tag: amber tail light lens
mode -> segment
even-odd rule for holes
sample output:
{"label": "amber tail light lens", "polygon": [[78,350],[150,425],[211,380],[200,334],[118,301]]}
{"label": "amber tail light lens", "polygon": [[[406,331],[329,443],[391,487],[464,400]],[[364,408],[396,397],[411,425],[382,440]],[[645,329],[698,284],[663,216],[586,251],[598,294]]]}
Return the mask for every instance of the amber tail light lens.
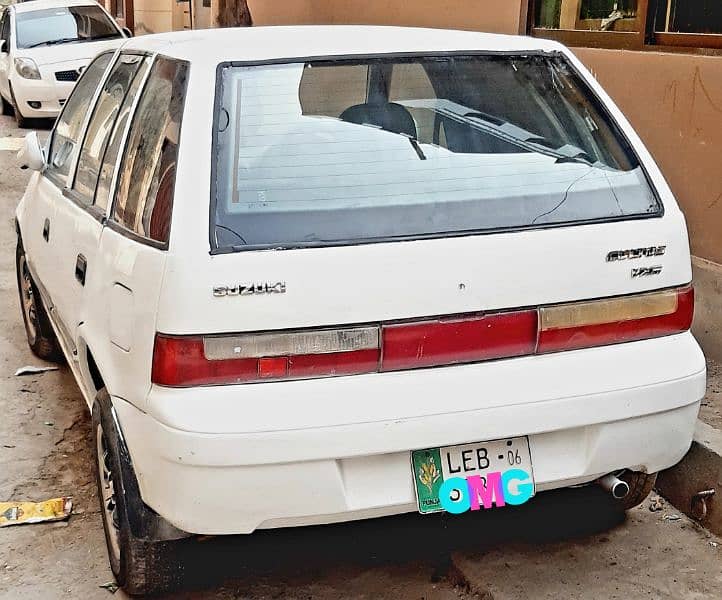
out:
{"label": "amber tail light lens", "polygon": [[232,384],[336,376],[422,368],[579,349],[652,338],[683,332],[691,327],[694,309],[694,293],[691,286],[678,289],[630,296],[541,307],[533,309],[401,323],[329,329],[208,336],[195,335],[187,336],[156,334],[151,377],[154,384],[173,387]]}
{"label": "amber tail light lens", "polygon": [[691,326],[694,310],[694,289],[690,286],[677,290],[672,290],[626,297],[546,307],[539,309],[539,338],[537,353],[545,353],[585,348],[659,337],[688,330]]}

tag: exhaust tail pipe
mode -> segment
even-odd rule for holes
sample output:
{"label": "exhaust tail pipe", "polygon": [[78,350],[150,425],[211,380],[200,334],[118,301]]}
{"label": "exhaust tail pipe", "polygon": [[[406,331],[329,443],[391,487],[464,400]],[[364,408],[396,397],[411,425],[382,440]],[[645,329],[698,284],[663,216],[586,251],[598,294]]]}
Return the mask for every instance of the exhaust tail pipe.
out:
{"label": "exhaust tail pipe", "polygon": [[630,490],[629,485],[625,482],[621,480],[613,474],[609,474],[596,481],[605,491],[611,494],[613,498],[620,500],[626,497]]}

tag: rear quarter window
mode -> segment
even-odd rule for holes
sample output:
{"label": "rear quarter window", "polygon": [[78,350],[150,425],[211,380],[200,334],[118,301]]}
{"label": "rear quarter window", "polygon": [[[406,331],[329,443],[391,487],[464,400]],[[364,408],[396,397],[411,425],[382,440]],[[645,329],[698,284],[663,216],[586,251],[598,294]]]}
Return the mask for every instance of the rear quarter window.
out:
{"label": "rear quarter window", "polygon": [[119,172],[117,189],[111,219],[139,237],[164,245],[169,241],[178,149],[188,73],[188,64],[158,56],[153,65],[132,120]]}

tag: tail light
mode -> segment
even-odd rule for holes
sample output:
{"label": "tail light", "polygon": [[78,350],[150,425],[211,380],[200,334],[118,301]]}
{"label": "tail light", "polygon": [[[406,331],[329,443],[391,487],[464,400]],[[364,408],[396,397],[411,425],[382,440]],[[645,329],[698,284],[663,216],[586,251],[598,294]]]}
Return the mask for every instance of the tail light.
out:
{"label": "tail light", "polygon": [[585,348],[658,337],[688,330],[691,326],[694,309],[694,292],[691,286],[686,288],[625,297],[539,308],[539,338],[537,352],[544,353]]}
{"label": "tail light", "polygon": [[679,289],[623,297],[466,317],[330,329],[215,336],[184,336],[156,335],[152,368],[152,382],[160,385],[178,387],[311,378],[390,371],[464,363],[585,348],[664,336],[689,330],[692,321],[695,295],[691,286]]}
{"label": "tail light", "polygon": [[537,330],[537,311],[531,310],[479,316],[465,319],[446,320],[382,326],[383,355],[381,370],[388,371],[478,361],[532,354],[536,348]]}
{"label": "tail light", "polygon": [[265,380],[293,379],[357,374],[378,371],[380,353],[378,327],[361,327],[357,328],[281,333],[246,334],[235,336],[167,336],[160,334],[156,335],[152,372],[152,381],[161,385],[180,386],[244,383]]}

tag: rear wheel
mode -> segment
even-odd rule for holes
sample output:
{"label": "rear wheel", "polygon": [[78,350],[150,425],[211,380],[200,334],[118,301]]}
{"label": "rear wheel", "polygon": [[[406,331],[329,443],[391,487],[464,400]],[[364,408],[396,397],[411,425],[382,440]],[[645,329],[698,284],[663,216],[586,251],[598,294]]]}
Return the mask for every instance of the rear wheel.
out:
{"label": "rear wheel", "polygon": [[96,451],[96,469],[98,492],[111,570],[118,584],[129,594],[140,595],[162,592],[172,588],[177,583],[180,566],[175,558],[175,544],[171,542],[160,542],[141,538],[134,533],[131,524],[133,509],[142,503],[132,468],[125,452],[121,448],[121,439],[112,415],[110,398],[105,390],[101,390],[96,397],[92,413],[94,444]]}
{"label": "rear wheel", "polygon": [[643,503],[652,491],[656,482],[657,477],[657,473],[647,473],[632,471],[627,471],[618,477],[628,484],[630,489],[628,494],[620,502],[623,510],[629,510]]}
{"label": "rear wheel", "polygon": [[53,330],[43,303],[28,268],[27,261],[21,241],[19,238],[16,250],[16,267],[18,288],[21,308],[29,347],[35,355],[44,360],[59,361],[62,356]]}

